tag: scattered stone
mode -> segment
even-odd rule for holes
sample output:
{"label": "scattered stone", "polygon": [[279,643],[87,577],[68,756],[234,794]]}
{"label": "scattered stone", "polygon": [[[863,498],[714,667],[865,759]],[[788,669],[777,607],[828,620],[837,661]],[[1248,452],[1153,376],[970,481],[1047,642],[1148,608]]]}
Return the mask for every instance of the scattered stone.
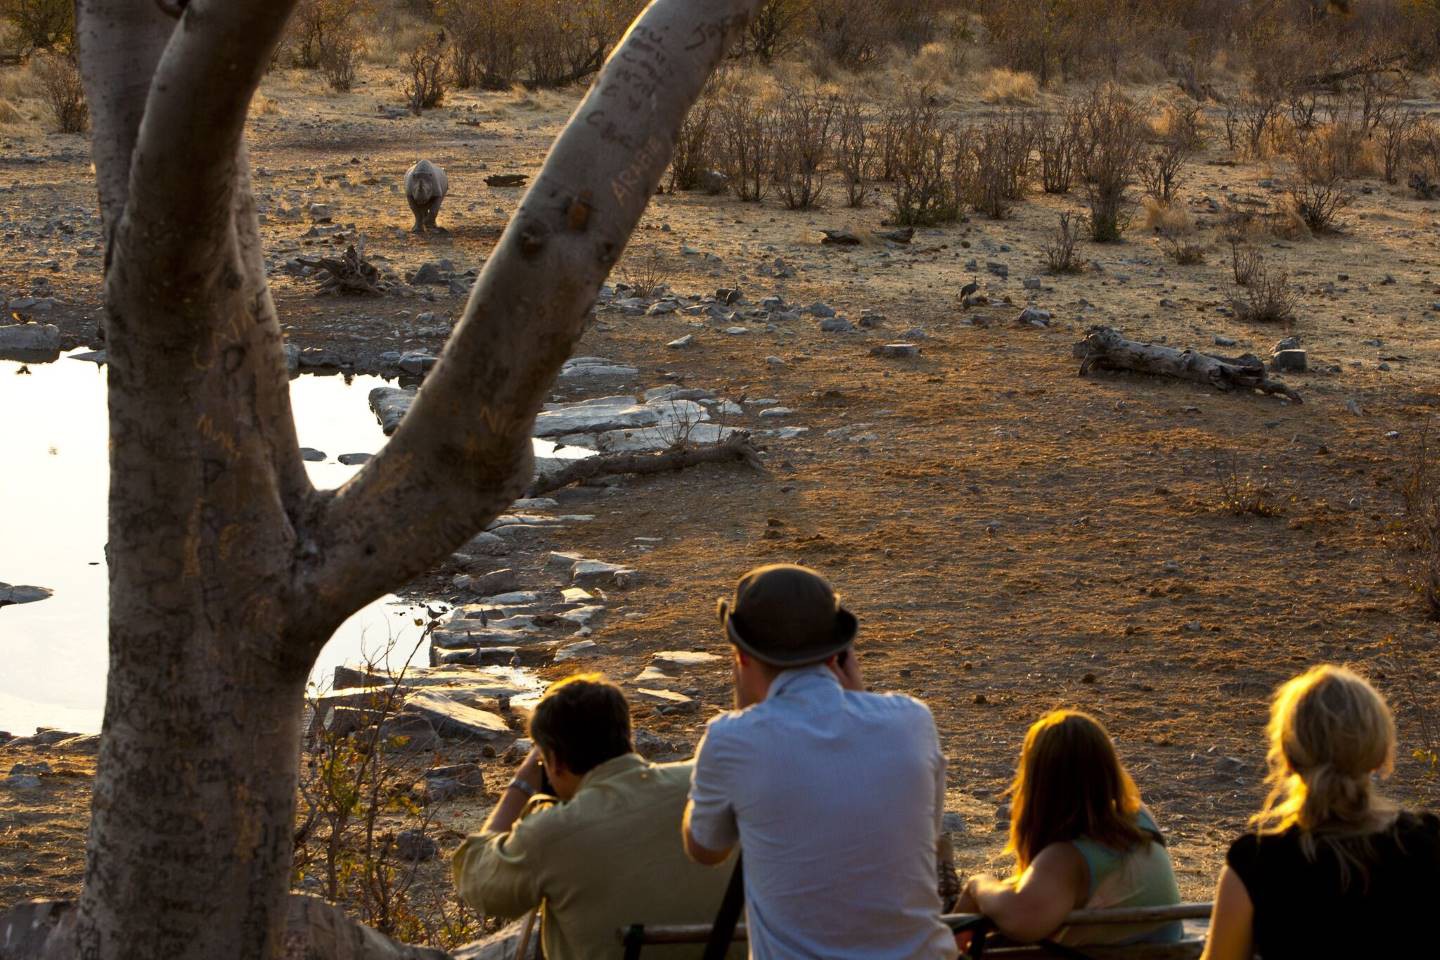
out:
{"label": "scattered stone", "polygon": [[340,455],[337,459],[340,464],[348,466],[357,466],[365,463],[372,459],[374,455],[370,453],[349,453]]}
{"label": "scattered stone", "polygon": [[0,359],[36,362],[49,362],[58,358],[60,349],[60,332],[58,327],[52,324],[23,323],[0,325]]}
{"label": "scattered stone", "polygon": [[37,602],[53,596],[53,591],[47,588],[35,586],[12,585],[0,582],[0,608],[7,605]]}
{"label": "scattered stone", "polygon": [[1002,262],[992,261],[987,261],[986,266],[987,273],[1003,279],[1008,278],[1009,270],[1007,265]]}
{"label": "scattered stone", "polygon": [[1017,325],[1029,325],[1035,327],[1049,327],[1053,316],[1050,312],[1033,307],[1026,307],[1016,320]]}
{"label": "scattered stone", "polygon": [[587,656],[597,655],[600,651],[599,646],[593,641],[586,639],[562,646],[555,652],[554,661],[558,663]]}
{"label": "scattered stone", "polygon": [[1023,279],[1023,288],[1027,290],[1042,290],[1042,282],[1040,278],[1036,277],[1031,277]]}
{"label": "scattered stone", "polygon": [[400,832],[396,838],[396,850],[402,860],[409,862],[421,862],[430,860],[436,857],[439,852],[438,843],[420,830],[411,829]]}
{"label": "scattered stone", "polygon": [[425,796],[432,803],[441,802],[459,797],[477,796],[486,792],[482,768],[476,763],[463,763],[433,768],[424,773]]}
{"label": "scattered stone", "polygon": [[873,312],[867,311],[861,314],[859,322],[859,327],[863,329],[877,329],[885,326],[887,319],[885,315]]}
{"label": "scattered stone", "polygon": [[436,691],[423,690],[408,697],[402,713],[422,718],[428,722],[438,734],[462,738],[471,738],[489,742],[514,737],[503,718],[493,713],[464,705]]}
{"label": "scattered stone", "polygon": [[750,329],[742,326],[733,326],[728,328],[724,331],[727,335],[736,336],[746,335],[750,333]]}
{"label": "scattered stone", "polygon": [[711,653],[684,651],[663,651],[653,655],[651,665],[655,670],[673,669],[681,671],[698,667],[702,667],[722,661],[724,658]]}
{"label": "scattered stone", "polygon": [[814,317],[822,319],[836,317],[836,311],[827,304],[818,301],[807,307],[804,311]]}
{"label": "scattered stone", "polygon": [[670,349],[683,349],[693,346],[696,340],[694,334],[688,334],[669,342],[666,346]]}
{"label": "scattered stone", "polygon": [[1271,368],[1278,372],[1305,372],[1307,368],[1307,352],[1303,349],[1286,349],[1276,351],[1272,357]]}
{"label": "scattered stone", "polygon": [[333,212],[328,204],[312,203],[307,208],[308,215],[312,222],[324,224],[329,223],[333,220]]}
{"label": "scattered stone", "polygon": [[345,364],[336,352],[330,349],[321,347],[310,347],[302,349],[299,356],[299,366],[303,368],[337,368]]}
{"label": "scattered stone", "polygon": [[909,244],[912,240],[915,232],[913,227],[907,227],[888,231],[875,231],[875,235],[885,240],[904,245]]}
{"label": "scattered stone", "polygon": [[820,321],[819,327],[822,332],[835,333],[849,333],[857,331],[855,325],[845,318],[835,317],[828,317]]}
{"label": "scattered stone", "polygon": [[780,357],[772,355],[765,358],[767,365],[773,368],[783,368],[787,366],[786,361]]}
{"label": "scattered stone", "polygon": [[23,774],[18,775],[13,774],[0,781],[0,786],[13,791],[32,790],[39,789],[42,785],[41,780],[38,776]]}
{"label": "scattered stone", "polygon": [[780,405],[761,410],[758,416],[762,419],[775,419],[787,417],[793,414],[794,410]]}
{"label": "scattered stone", "polygon": [[302,458],[305,462],[322,462],[327,459],[327,455],[322,451],[313,448],[303,447],[299,451]]}
{"label": "scattered stone", "polygon": [[682,753],[682,747],[647,730],[640,729],[633,732],[633,745],[637,753],[654,762],[678,759]]}
{"label": "scattered stone", "polygon": [[615,377],[632,377],[638,375],[638,368],[616,364],[602,358],[590,357],[580,357],[569,360],[562,367],[560,377],[565,379]]}
{"label": "scattered stone", "polygon": [[1237,345],[1237,341],[1233,338],[1221,335],[1217,335],[1213,338],[1215,346],[1228,347],[1233,347]]}
{"label": "scattered stone", "polygon": [[681,693],[660,689],[636,688],[635,697],[637,701],[652,706],[658,714],[665,715],[698,713],[700,705],[698,701]]}
{"label": "scattered stone", "polygon": [[591,559],[579,559],[571,566],[571,580],[574,585],[582,587],[605,585],[613,585],[623,589],[629,585],[635,574],[636,570],[624,566]]}
{"label": "scattered stone", "polygon": [[1277,353],[1288,350],[1302,349],[1302,343],[1300,337],[1296,336],[1291,336],[1283,339],[1274,346],[1272,353]]}
{"label": "scattered stone", "polygon": [[910,343],[892,343],[873,348],[870,352],[873,356],[896,359],[911,358],[917,357],[920,352],[918,345]]}
{"label": "scattered stone", "polygon": [[427,372],[434,367],[438,360],[435,356],[422,352],[415,351],[402,354],[396,365],[404,372],[415,376],[419,376]]}
{"label": "scattered stone", "polygon": [[522,187],[528,180],[528,175],[522,174],[495,174],[486,177],[485,182],[488,186],[505,188]]}

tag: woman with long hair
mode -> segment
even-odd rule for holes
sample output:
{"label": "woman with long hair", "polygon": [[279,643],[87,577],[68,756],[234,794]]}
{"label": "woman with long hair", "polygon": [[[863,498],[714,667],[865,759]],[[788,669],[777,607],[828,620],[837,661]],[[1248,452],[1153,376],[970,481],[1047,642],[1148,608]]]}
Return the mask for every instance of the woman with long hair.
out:
{"label": "woman with long hair", "polygon": [[1204,960],[1249,960],[1257,951],[1268,960],[1328,956],[1419,956],[1433,939],[1433,915],[1440,902],[1440,818],[1403,812],[1377,793],[1373,780],[1391,771],[1397,738],[1387,702],[1366,680],[1346,668],[1325,665],[1313,669],[1279,686],[1272,702],[1268,731],[1269,796],[1251,822],[1251,829],[1232,844],[1220,877]]}
{"label": "woman with long hair", "polygon": [[1016,858],[1015,876],[1005,881],[981,874],[968,879],[958,909],[985,914],[1006,937],[1025,943],[1047,937],[1068,945],[1177,941],[1183,932],[1179,923],[1059,929],[1065,916],[1074,909],[1173,905],[1179,902],[1179,891],[1164,840],[1128,772],[1123,768],[1108,733],[1096,719],[1082,712],[1061,709],[1042,716],[1027,732],[1010,794],[1011,808],[1008,853]]}

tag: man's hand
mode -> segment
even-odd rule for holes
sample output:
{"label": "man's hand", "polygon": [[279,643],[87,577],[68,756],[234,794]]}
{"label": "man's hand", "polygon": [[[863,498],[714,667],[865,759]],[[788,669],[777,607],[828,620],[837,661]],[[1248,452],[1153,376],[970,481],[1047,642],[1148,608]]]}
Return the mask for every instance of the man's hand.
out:
{"label": "man's hand", "polygon": [[543,781],[543,760],[538,747],[533,747],[514,775],[513,780],[529,787],[528,791],[509,783],[502,793],[499,801],[482,829],[484,833],[503,833],[509,831],[530,799],[540,788]]}
{"label": "man's hand", "polygon": [[861,675],[857,656],[853,645],[830,660],[828,664],[844,689],[857,692],[864,692],[866,688]]}

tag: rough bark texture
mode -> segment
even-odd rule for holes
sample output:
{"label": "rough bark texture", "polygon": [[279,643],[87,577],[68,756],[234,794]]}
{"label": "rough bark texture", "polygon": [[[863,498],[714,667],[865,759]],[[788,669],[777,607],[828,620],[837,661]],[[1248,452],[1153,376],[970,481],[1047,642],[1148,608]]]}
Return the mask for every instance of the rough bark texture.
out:
{"label": "rough bark texture", "polygon": [[539,497],[559,489],[601,476],[621,474],[650,475],[669,472],[707,463],[743,462],[758,468],[759,458],[748,433],[740,432],[731,435],[721,443],[701,446],[684,446],[659,453],[615,454],[583,458],[556,472],[538,477],[526,493],[527,497]]}
{"label": "rough bark texture", "polygon": [[1297,404],[1303,402],[1299,394],[1282,382],[1268,379],[1263,361],[1251,354],[1232,359],[1150,343],[1127,340],[1113,328],[1101,326],[1090,330],[1085,340],[1075,345],[1074,355],[1083,362],[1079,372],[1082,377],[1096,369],[1122,370],[1176,378],[1209,385],[1221,391],[1252,390],[1284,396]]}
{"label": "rough bark texture", "polygon": [[307,479],[296,441],[278,318],[268,291],[242,133],[249,102],[296,0],[194,0],[165,9],[154,0],[78,0],[82,72],[94,115],[97,186],[110,243],[106,277],[111,431],[110,560],[110,665],[84,892],[51,955],[96,958],[272,958],[281,946],[290,859],[303,684],[315,654],[346,616],[449,554],[506,507],[530,479],[532,419],[582,328],[586,312],[660,181],[684,114],[759,0],[658,0],[631,29],[570,123],[478,280],[464,317],[411,413],[383,451],[338,492],[316,492]]}

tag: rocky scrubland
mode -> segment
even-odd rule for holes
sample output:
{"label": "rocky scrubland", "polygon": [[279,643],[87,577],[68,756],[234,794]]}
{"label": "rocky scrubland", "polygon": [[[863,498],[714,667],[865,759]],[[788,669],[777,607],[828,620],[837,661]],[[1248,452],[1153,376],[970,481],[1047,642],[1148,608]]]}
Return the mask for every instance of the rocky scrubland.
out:
{"label": "rocky scrubland", "polygon": [[[869,684],[922,697],[933,707],[950,762],[949,829],[961,871],[997,864],[1008,810],[1004,793],[1026,725],[1045,708],[1075,704],[1103,718],[1170,840],[1186,898],[1207,899],[1228,842],[1263,798],[1265,698],[1275,683],[1320,660],[1361,666],[1392,699],[1403,745],[1389,791],[1405,804],[1435,807],[1440,525],[1431,429],[1440,374],[1440,277],[1434,275],[1440,196],[1435,7],[1427,2],[1316,6],[1213,0],[1161,5],[770,2],[682,132],[672,173],[603,293],[535,433],[558,448],[538,462],[536,489],[440,567],[403,591],[428,606],[423,652],[403,677],[344,670],[312,704],[294,881],[400,938],[453,948],[487,926],[455,905],[442,854],[483,820],[522,752],[525,704],[541,683],[584,668],[626,683],[642,753],[664,759],[687,757],[709,716],[730,703],[728,653],[713,604],[751,564],[795,560],[824,570],[861,617],[860,661]],[[296,371],[393,377],[369,402],[391,429],[440,352],[473,282],[556,134],[635,5],[593,2],[562,23],[558,4],[305,2],[251,115],[250,151],[271,279]],[[0,350],[106,349],[99,328],[102,248],[86,139],[65,114],[63,24],[54,37],[12,35],[18,62],[0,68]],[[74,893],[81,880],[93,740],[25,732],[0,749],[0,901]],[[1259,365],[1296,398],[1081,364],[1098,325],[1139,343]],[[605,472],[550,490],[543,481],[577,460],[698,451],[728,442],[735,455],[662,473]],[[434,234],[414,236],[400,181],[421,157],[446,168],[451,188]],[[332,268],[350,254],[370,268],[371,294],[336,293]]]}

